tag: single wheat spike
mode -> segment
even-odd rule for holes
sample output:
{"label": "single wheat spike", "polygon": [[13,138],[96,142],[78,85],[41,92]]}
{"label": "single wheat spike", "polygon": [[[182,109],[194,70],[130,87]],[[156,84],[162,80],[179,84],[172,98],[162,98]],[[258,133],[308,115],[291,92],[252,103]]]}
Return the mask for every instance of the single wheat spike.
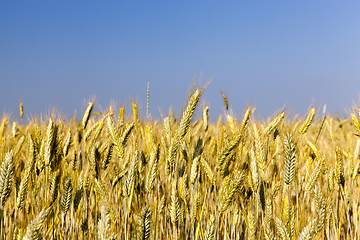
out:
{"label": "single wheat spike", "polygon": [[187,198],[189,194],[189,192],[188,187],[187,182],[188,184],[187,177],[188,179],[187,174],[186,171],[183,176],[179,178],[178,185],[178,187],[181,199],[185,202],[187,202]]}
{"label": "single wheat spike", "polygon": [[157,209],[157,213],[160,215],[162,214],[165,208],[165,195],[163,195],[158,203]]}
{"label": "single wheat spike", "polygon": [[4,116],[0,126],[0,142],[4,136],[5,131],[8,123],[9,121],[8,117],[6,116]]}
{"label": "single wheat spike", "polygon": [[229,106],[227,97],[224,92],[221,92],[221,94],[223,98],[226,110],[228,110],[228,108]]}
{"label": "single wheat spike", "polygon": [[150,239],[151,229],[151,209],[148,207],[144,207],[142,210],[138,220],[138,235],[137,239],[140,240],[146,240]]}
{"label": "single wheat spike", "polygon": [[234,209],[233,213],[232,222],[233,226],[236,227],[239,221],[239,215],[240,211],[239,206],[237,203],[234,203]]}
{"label": "single wheat spike", "polygon": [[277,234],[280,236],[282,240],[286,240],[290,239],[289,233],[284,224],[279,218],[275,217],[274,219],[275,223],[276,231],[277,229]]}
{"label": "single wheat spike", "polygon": [[276,239],[274,234],[272,230],[271,229],[267,229],[264,235],[265,235],[265,240],[272,240]]}
{"label": "single wheat spike", "polygon": [[92,111],[94,106],[94,101],[90,101],[88,104],[88,106],[85,112],[81,123],[82,125],[82,130],[86,130],[85,129],[87,125]]}
{"label": "single wheat spike", "polygon": [[16,157],[20,151],[22,147],[24,142],[25,142],[25,136],[22,136],[18,141],[13,151],[13,155],[16,159]]}
{"label": "single wheat spike", "polygon": [[171,139],[171,134],[170,121],[169,117],[165,117],[163,120],[163,125],[165,133],[165,136],[167,143],[170,143]]}
{"label": "single wheat spike", "polygon": [[358,135],[360,135],[360,123],[359,119],[355,114],[351,114],[351,118],[356,130]]}
{"label": "single wheat spike", "polygon": [[193,160],[191,168],[191,172],[190,179],[191,184],[194,184],[197,178],[199,170],[199,164],[202,151],[202,140],[200,139],[198,139],[196,148],[195,149],[195,154],[194,152]]}
{"label": "single wheat spike", "polygon": [[320,155],[320,154],[318,150],[314,144],[309,141],[307,141],[307,144],[311,149],[315,155],[317,159]]}
{"label": "single wheat spike", "polygon": [[174,226],[177,226],[179,220],[180,210],[180,206],[177,189],[176,186],[177,185],[175,181],[173,181],[171,187],[171,202],[169,210],[170,210],[170,215],[171,221]]}
{"label": "single wheat spike", "polygon": [[123,129],[122,128],[124,124],[125,112],[125,107],[120,107],[119,110],[117,122],[117,126],[119,129]]}
{"label": "single wheat spike", "polygon": [[54,203],[57,198],[59,189],[59,185],[61,180],[61,175],[60,170],[57,171],[52,173],[50,180],[49,195],[49,201],[50,203]]}
{"label": "single wheat spike", "polygon": [[105,158],[103,162],[102,167],[105,171],[106,170],[111,160],[113,151],[114,144],[112,143],[110,144],[109,145],[106,152]]}
{"label": "single wheat spike", "polygon": [[312,239],[312,235],[311,230],[313,223],[311,220],[302,230],[299,237],[299,240],[310,240]]}
{"label": "single wheat spike", "polygon": [[316,220],[314,225],[315,229],[315,233],[317,233],[321,232],[321,231],[324,226],[325,220],[326,206],[326,202],[322,194],[321,189],[319,189],[316,187],[315,186],[314,191],[316,202],[317,207],[316,210]]}
{"label": "single wheat spike", "polygon": [[324,126],[325,120],[326,120],[326,116],[325,115],[323,119],[320,127],[317,135],[315,141],[315,143],[318,141],[320,134]]}
{"label": "single wheat spike", "polygon": [[230,129],[233,135],[237,134],[236,133],[235,125],[236,125],[234,118],[229,114],[226,115],[229,125]]}
{"label": "single wheat spike", "polygon": [[[289,196],[287,192],[287,187],[288,186],[284,185],[282,195],[282,221],[285,226],[287,230],[290,230],[291,222],[291,215],[292,217],[291,206]],[[290,231],[287,232],[290,233]]]}
{"label": "single wheat spike", "polygon": [[23,119],[23,103],[24,102],[20,101],[19,110],[21,119]]}
{"label": "single wheat spike", "polygon": [[165,173],[167,176],[171,174],[175,165],[175,161],[177,149],[179,145],[179,139],[174,137],[171,140],[170,146],[168,151],[166,160]]}
{"label": "single wheat spike", "polygon": [[206,160],[206,158],[205,160],[206,155],[204,155],[200,158],[200,162],[203,168],[202,168],[205,172],[210,181],[211,184],[214,185],[215,185],[215,179],[214,174],[210,166]]}
{"label": "single wheat spike", "polygon": [[146,125],[145,130],[145,138],[147,142],[150,146],[155,145],[154,140],[155,139],[153,126],[151,125]]}
{"label": "single wheat spike", "polygon": [[285,183],[288,185],[293,181],[295,174],[295,144],[293,140],[293,138],[291,134],[286,134],[284,141],[284,156],[285,154],[284,163],[283,178]]}
{"label": "single wheat spike", "polygon": [[133,119],[134,124],[135,122],[135,128],[138,129],[139,127],[139,118],[137,104],[134,100],[132,103]]}
{"label": "single wheat spike", "polygon": [[180,139],[182,139],[188,131],[190,126],[190,123],[196,108],[203,93],[204,89],[199,90],[201,91],[198,90],[193,94],[189,100],[188,104],[186,108],[183,113],[178,130],[177,129],[177,134]]}
{"label": "single wheat spike", "polygon": [[261,176],[264,176],[265,169],[266,155],[266,149],[265,151],[266,146],[265,144],[266,142],[261,139],[260,133],[255,124],[254,123],[253,134],[254,132],[255,143],[254,147],[255,146],[254,150],[256,162],[257,162],[257,165],[261,173]]}
{"label": "single wheat spike", "polygon": [[88,145],[88,150],[91,149],[98,140],[99,137],[105,123],[105,120],[107,116],[105,115],[104,117],[95,124],[94,125],[94,130],[90,133],[91,140]]}
{"label": "single wheat spike", "polygon": [[29,224],[27,227],[25,235],[23,239],[24,240],[38,240],[43,239],[43,233],[44,223],[50,212],[51,208],[46,206],[41,210]]}
{"label": "single wheat spike", "polygon": [[72,180],[70,177],[65,183],[64,186],[63,195],[62,193],[60,204],[61,209],[63,212],[67,212],[70,206],[70,201],[71,203],[73,189]]}
{"label": "single wheat spike", "polygon": [[71,129],[69,129],[67,134],[65,138],[65,141],[63,149],[63,155],[66,156],[67,156],[68,153],[71,145],[72,140]]}
{"label": "single wheat spike", "polygon": [[270,197],[271,198],[266,198],[265,216],[265,220],[266,232],[268,236],[272,235],[271,224],[273,221],[273,209],[272,198]]}
{"label": "single wheat spike", "polygon": [[244,134],[245,131],[247,127],[250,117],[251,111],[251,107],[248,107],[244,114],[243,120],[241,125],[240,132],[240,133]]}
{"label": "single wheat spike", "polygon": [[204,107],[203,112],[203,130],[206,132],[208,129],[209,113],[209,106],[205,106],[207,107]]}
{"label": "single wheat spike", "polygon": [[124,152],[120,137],[118,132],[116,128],[115,127],[112,117],[112,114],[110,113],[107,118],[107,122],[108,131],[114,144],[114,147],[116,155],[121,159],[125,158],[124,157]]}
{"label": "single wheat spike", "polygon": [[242,171],[238,171],[240,172],[235,173],[234,179],[233,179],[228,187],[227,188],[225,184],[224,186],[225,190],[222,190],[220,196],[220,201],[219,208],[220,212],[222,212],[226,211],[229,206],[233,201],[235,197],[235,194],[239,192],[242,186],[244,177],[245,176],[243,172]]}
{"label": "single wheat spike", "polygon": [[248,220],[247,233],[247,239],[251,240],[255,240],[256,238],[256,227],[255,218],[252,212],[250,211],[248,215],[248,219],[246,220]]}
{"label": "single wheat spike", "polygon": [[216,227],[215,223],[215,219],[213,215],[211,214],[207,224],[206,230],[204,235],[204,239],[207,240],[214,240],[215,232],[215,227]]}
{"label": "single wheat spike", "polygon": [[323,163],[323,158],[321,158],[313,171],[305,186],[305,190],[308,191],[309,191],[314,187],[315,183],[319,176],[321,172]]}
{"label": "single wheat spike", "polygon": [[99,166],[100,162],[100,153],[98,149],[98,144],[96,144],[93,148],[90,153],[89,160],[90,167],[90,171],[92,175],[95,179],[98,179],[100,175],[100,170]]}
{"label": "single wheat spike", "polygon": [[315,108],[311,108],[308,113],[307,117],[304,123],[300,129],[299,131],[300,135],[305,134],[312,122],[316,112]]}
{"label": "single wheat spike", "polygon": [[31,174],[34,168],[34,164],[36,159],[36,152],[32,138],[31,134],[28,134],[29,150],[29,156],[26,169],[20,184],[19,191],[16,203],[16,207],[20,210],[24,207],[25,196],[26,198],[28,187],[28,182]]}
{"label": "single wheat spike", "polygon": [[17,126],[17,124],[18,123],[14,122],[12,124],[12,132],[11,130],[12,134],[12,137],[15,138],[18,136],[18,130],[19,130]]}
{"label": "single wheat spike", "polygon": [[133,187],[135,179],[135,174],[137,169],[138,157],[138,152],[139,151],[135,150],[132,156],[131,162],[130,165],[125,182],[124,189],[127,197],[128,196],[129,196]]}
{"label": "single wheat spike", "polygon": [[149,83],[148,81],[147,88],[147,101],[146,114],[146,118],[149,119]]}
{"label": "single wheat spike", "polygon": [[262,135],[265,136],[267,136],[271,134],[280,124],[284,118],[286,113],[282,112],[277,116],[275,117],[263,131]]}
{"label": "single wheat spike", "polygon": [[190,213],[191,221],[194,222],[197,218],[198,213],[200,209],[200,205],[201,195],[199,192],[197,192],[194,197],[192,203],[191,210],[190,208]]}
{"label": "single wheat spike", "polygon": [[0,206],[4,207],[5,203],[9,196],[11,192],[11,187],[13,180],[14,168],[14,164],[12,151],[11,151],[7,153],[6,152],[5,158],[2,163],[0,169]]}
{"label": "single wheat spike", "polygon": [[128,139],[129,139],[130,134],[135,126],[136,126],[136,122],[132,122],[131,124],[127,126],[123,133],[122,132],[121,141],[120,139],[123,148],[124,148],[126,144]]}
{"label": "single wheat spike", "polygon": [[53,155],[53,148],[55,143],[56,135],[56,127],[54,121],[51,119],[50,118],[46,132],[46,136],[44,152],[44,160],[45,166],[49,166]]}
{"label": "single wheat spike", "polygon": [[156,178],[158,170],[159,152],[159,146],[155,147],[152,147],[151,153],[150,154],[149,167],[146,179],[145,187],[148,192],[150,192],[153,190],[155,178]]}
{"label": "single wheat spike", "polygon": [[341,150],[339,146],[336,146],[335,151],[335,177],[339,185],[343,185],[344,177],[343,160]]}
{"label": "single wheat spike", "polygon": [[111,231],[110,218],[110,214],[107,208],[103,206],[101,208],[101,217],[98,222],[97,230],[98,239],[101,240],[110,240],[115,239],[118,237],[113,233]]}

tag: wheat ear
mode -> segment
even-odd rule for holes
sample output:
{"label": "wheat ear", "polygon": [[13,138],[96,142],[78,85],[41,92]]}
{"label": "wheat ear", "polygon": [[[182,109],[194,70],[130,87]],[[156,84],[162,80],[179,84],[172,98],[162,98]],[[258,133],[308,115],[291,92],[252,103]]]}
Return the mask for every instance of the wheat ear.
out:
{"label": "wheat ear", "polygon": [[215,234],[215,219],[213,215],[211,214],[207,224],[206,230],[204,235],[204,239],[207,240],[214,240]]}
{"label": "wheat ear", "polygon": [[151,151],[149,163],[149,167],[145,185],[146,190],[150,193],[154,186],[155,177],[156,179],[158,169],[159,153],[159,146],[155,147],[153,147]]}
{"label": "wheat ear", "polygon": [[1,208],[3,208],[5,204],[5,203],[9,196],[11,192],[11,187],[13,180],[14,168],[14,164],[12,150],[5,155],[5,158],[1,165],[0,170],[0,204]]}
{"label": "wheat ear", "polygon": [[107,118],[107,125],[108,131],[111,137],[113,144],[114,142],[114,147],[116,155],[121,159],[125,158],[124,157],[124,152],[122,143],[118,132],[116,128],[115,127],[112,117],[112,113],[109,113],[108,117]]}
{"label": "wheat ear", "polygon": [[263,131],[263,136],[267,136],[275,130],[280,124],[284,118],[286,113],[282,112],[277,116],[275,117]]}
{"label": "wheat ear", "polygon": [[50,118],[46,132],[46,136],[44,152],[44,160],[45,166],[49,166],[53,155],[53,148],[55,144],[56,134],[56,127],[54,121],[51,119]]}
{"label": "wheat ear", "polygon": [[285,137],[284,142],[284,153],[285,157],[284,161],[285,161],[284,166],[283,177],[284,181],[288,186],[293,181],[295,174],[295,144],[293,140],[293,138],[291,134],[287,134]]}
{"label": "wheat ear", "polygon": [[203,130],[206,132],[208,129],[209,113],[209,106],[205,106],[207,107],[204,107],[203,112],[203,116],[202,114],[203,120]]}
{"label": "wheat ear", "polygon": [[64,188],[63,193],[61,197],[60,205],[61,209],[63,212],[67,212],[70,206],[70,201],[71,203],[73,189],[72,180],[71,178],[68,178],[64,185]]}
{"label": "wheat ear", "polygon": [[224,92],[221,92],[221,94],[223,98],[226,110],[228,110],[228,108],[229,106],[227,97]]}
{"label": "wheat ear", "polygon": [[44,207],[29,224],[27,227],[25,235],[23,239],[24,240],[34,240],[43,239],[43,234],[42,232],[44,227],[44,223],[46,219],[49,214],[51,208],[49,207]]}
{"label": "wheat ear", "polygon": [[150,239],[151,229],[151,209],[148,207],[144,207],[141,212],[138,222],[138,240],[146,240]]}
{"label": "wheat ear", "polygon": [[82,130],[86,130],[85,129],[87,125],[92,111],[94,106],[94,101],[90,101],[88,104],[88,106],[85,112],[81,123],[82,127]]}
{"label": "wheat ear", "polygon": [[321,158],[313,171],[313,172],[307,182],[305,186],[305,190],[308,191],[309,191],[313,188],[315,183],[319,176],[321,172],[323,163],[324,160]]}
{"label": "wheat ear", "polygon": [[315,108],[311,108],[308,113],[307,117],[304,123],[300,129],[299,131],[300,135],[305,134],[312,122],[316,112]]}
{"label": "wheat ear", "polygon": [[180,206],[177,189],[176,186],[176,181],[173,181],[171,187],[171,203],[169,208],[171,221],[174,226],[177,226],[179,220],[180,210]]}
{"label": "wheat ear", "polygon": [[24,174],[20,184],[18,196],[16,203],[16,207],[20,210],[24,207],[24,203],[28,188],[28,183],[30,175],[32,172],[34,168],[34,164],[36,159],[36,152],[33,140],[31,134],[28,134],[29,150],[29,158],[27,162],[27,166]]}

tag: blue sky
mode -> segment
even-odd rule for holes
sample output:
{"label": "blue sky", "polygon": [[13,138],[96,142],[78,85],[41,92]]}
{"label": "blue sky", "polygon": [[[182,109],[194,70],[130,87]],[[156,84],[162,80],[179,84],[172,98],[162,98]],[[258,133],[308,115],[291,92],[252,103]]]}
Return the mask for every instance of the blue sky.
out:
{"label": "blue sky", "polygon": [[98,101],[98,108],[105,109],[113,101],[129,105],[133,99],[138,99],[142,116],[145,115],[147,82],[150,82],[150,111],[154,117],[160,117],[159,108],[166,115],[171,105],[176,113],[180,113],[195,74],[205,80],[213,78],[205,93],[203,98],[210,107],[210,118],[215,121],[225,110],[220,92],[225,91],[235,115],[241,117],[248,104],[256,107],[258,116],[265,118],[273,115],[285,105],[288,112],[305,114],[312,102],[316,108],[327,104],[328,113],[344,113],[344,109],[352,106],[354,101],[359,102],[360,76],[360,1],[197,1],[0,1],[0,111],[11,113],[14,118],[19,118],[18,108],[20,98],[24,103],[25,115],[41,114],[54,107],[71,117],[76,109],[80,117],[85,108],[85,101],[94,95]]}

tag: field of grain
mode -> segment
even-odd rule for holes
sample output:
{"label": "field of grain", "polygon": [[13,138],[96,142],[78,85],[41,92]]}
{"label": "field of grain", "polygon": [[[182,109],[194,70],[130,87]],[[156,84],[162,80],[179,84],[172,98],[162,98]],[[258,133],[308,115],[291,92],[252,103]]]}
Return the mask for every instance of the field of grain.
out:
{"label": "field of grain", "polygon": [[[307,116],[290,118],[282,111],[265,121],[255,120],[254,108],[244,106],[244,117],[238,120],[228,111],[214,123],[209,122],[209,107],[200,102],[206,87],[200,87],[191,91],[182,115],[178,117],[171,113],[159,121],[152,120],[147,109],[146,116],[139,116],[136,102],[132,102],[132,112],[125,112],[125,106],[111,107],[99,114],[93,114],[95,102],[91,100],[80,122],[75,117],[67,122],[55,114],[40,118],[31,118],[26,126],[18,121],[11,122],[7,114],[1,119],[0,134],[0,239],[207,239],[360,239],[359,211],[360,190],[359,186],[360,108],[354,107],[347,118],[327,115],[311,106]],[[227,97],[223,95],[227,108]]]}

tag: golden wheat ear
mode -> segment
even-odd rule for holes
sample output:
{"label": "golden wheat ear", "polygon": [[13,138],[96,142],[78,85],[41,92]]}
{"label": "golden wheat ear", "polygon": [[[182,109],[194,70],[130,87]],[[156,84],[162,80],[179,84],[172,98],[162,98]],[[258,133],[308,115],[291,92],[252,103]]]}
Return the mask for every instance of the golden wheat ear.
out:
{"label": "golden wheat ear", "polygon": [[300,135],[304,134],[306,133],[314,118],[316,112],[315,108],[311,108],[309,111],[306,119],[299,131]]}
{"label": "golden wheat ear", "polygon": [[155,147],[153,147],[150,154],[149,166],[148,173],[146,179],[145,187],[148,192],[150,192],[153,190],[154,186],[154,182],[156,177],[158,173],[159,152],[159,146]]}
{"label": "golden wheat ear", "polygon": [[273,132],[281,123],[285,116],[285,114],[286,113],[282,112],[277,116],[275,117],[263,131],[263,136],[267,136]]}
{"label": "golden wheat ear", "polygon": [[14,164],[12,150],[5,155],[5,158],[1,165],[0,170],[0,203],[2,208],[4,207],[5,203],[9,196],[11,192],[11,187],[13,180],[14,168]]}
{"label": "golden wheat ear", "polygon": [[180,206],[178,194],[176,181],[173,181],[172,185],[171,186],[171,195],[170,200],[171,198],[171,203],[169,208],[171,221],[174,226],[177,226],[179,221],[180,210]]}
{"label": "golden wheat ear", "polygon": [[103,240],[110,240],[117,239],[117,236],[113,233],[111,231],[110,218],[110,214],[107,208],[103,206],[101,208],[101,217],[99,220],[97,227],[98,239]]}
{"label": "golden wheat ear", "polygon": [[90,101],[88,104],[88,106],[85,112],[81,123],[82,129],[83,130],[85,130],[87,126],[88,122],[90,118],[90,116],[94,106],[94,101]]}
{"label": "golden wheat ear", "polygon": [[70,178],[68,178],[64,184],[63,194],[62,194],[60,203],[60,207],[63,212],[67,212],[69,209],[72,197],[73,189],[72,179]]}
{"label": "golden wheat ear", "polygon": [[26,240],[43,239],[44,223],[49,214],[51,210],[51,207],[48,207],[46,206],[37,214],[29,224],[27,227],[25,235],[23,239],[24,240]]}
{"label": "golden wheat ear", "polygon": [[223,97],[225,108],[227,111],[229,106],[227,95],[226,97],[226,94],[223,92],[221,92],[222,97]]}
{"label": "golden wheat ear", "polygon": [[140,240],[146,240],[150,239],[151,231],[151,209],[148,207],[144,207],[142,210],[138,220],[138,230],[137,239]]}
{"label": "golden wheat ear", "polygon": [[213,214],[211,214],[207,224],[206,230],[204,235],[204,239],[207,240],[214,240],[215,232],[215,219]]}
{"label": "golden wheat ear", "polygon": [[287,134],[285,137],[284,142],[284,160],[285,160],[284,164],[283,177],[284,181],[288,186],[293,181],[295,174],[295,144],[293,140],[293,138],[291,134]]}

